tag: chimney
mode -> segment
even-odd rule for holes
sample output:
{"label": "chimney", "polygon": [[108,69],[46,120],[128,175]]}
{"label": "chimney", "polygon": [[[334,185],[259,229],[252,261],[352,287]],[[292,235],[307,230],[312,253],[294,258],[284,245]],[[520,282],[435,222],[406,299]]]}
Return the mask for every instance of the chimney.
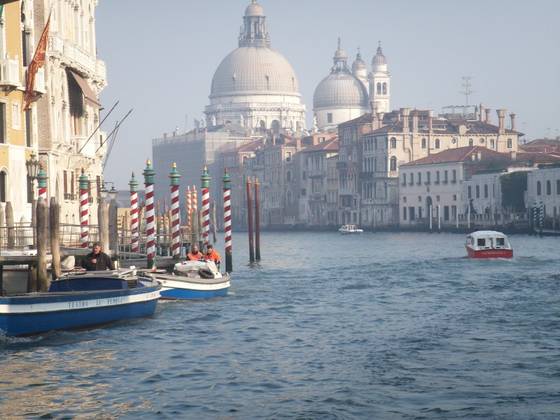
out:
{"label": "chimney", "polygon": [[408,108],[401,108],[401,110],[403,121],[403,133],[408,133],[409,131],[409,125],[410,113],[410,109]]}
{"label": "chimney", "polygon": [[505,120],[506,110],[504,109],[500,109],[496,110],[498,117],[499,122],[498,125],[499,130],[499,134],[504,134],[505,132]]}
{"label": "chimney", "polygon": [[485,108],[485,118],[484,122],[488,124],[490,124],[491,120],[491,109],[487,108]]}
{"label": "chimney", "polygon": [[414,133],[418,132],[418,123],[419,121],[418,112],[419,111],[415,110],[413,111],[412,112],[412,132]]}
{"label": "chimney", "polygon": [[484,111],[485,110],[483,105],[481,103],[479,106],[479,121],[482,122],[483,122],[483,117],[484,119],[483,115]]}
{"label": "chimney", "polygon": [[433,110],[429,110],[428,115],[428,128],[430,135],[433,131]]}
{"label": "chimney", "polygon": [[511,130],[516,130],[516,115],[515,113],[511,113],[510,116],[511,126]]}

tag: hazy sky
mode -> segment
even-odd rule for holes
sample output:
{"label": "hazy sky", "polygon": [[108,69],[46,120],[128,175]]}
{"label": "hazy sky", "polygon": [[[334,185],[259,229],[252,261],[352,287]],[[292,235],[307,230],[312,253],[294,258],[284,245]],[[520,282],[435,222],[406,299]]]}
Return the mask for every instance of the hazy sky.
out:
{"label": "hazy sky", "polygon": [[[461,92],[462,75],[472,76],[473,92],[471,103],[481,103],[494,109],[502,107],[518,114],[518,128],[527,134],[527,138],[560,135],[560,2],[555,0],[514,1],[508,0],[424,1],[336,0],[260,0],[266,12],[273,47],[286,56],[296,71],[304,101],[311,116],[313,91],[320,80],[329,73],[338,35],[352,59],[360,46],[365,60],[369,63],[375,52],[378,40],[382,42],[392,76],[392,108],[407,107],[430,108],[440,111],[442,106],[465,103]],[[132,107],[134,112],[121,129],[106,169],[106,178],[124,188],[132,171],[141,172],[145,159],[151,156],[151,139],[178,128],[182,130],[193,127],[193,118],[202,118],[213,74],[222,59],[235,48],[244,10],[250,0],[167,0],[158,2],[143,0],[101,0],[97,12],[98,56],[107,63],[108,85],[102,95],[102,101],[107,111],[117,99],[121,103],[103,128],[107,131]]]}

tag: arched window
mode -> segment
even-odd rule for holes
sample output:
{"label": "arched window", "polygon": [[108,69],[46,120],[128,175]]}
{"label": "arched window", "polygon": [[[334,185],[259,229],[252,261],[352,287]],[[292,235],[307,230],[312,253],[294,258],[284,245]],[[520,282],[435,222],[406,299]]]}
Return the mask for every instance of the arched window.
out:
{"label": "arched window", "polygon": [[537,195],[540,196],[542,192],[541,182],[539,181],[537,181],[537,186],[536,184],[537,190]]}
{"label": "arched window", "polygon": [[421,146],[424,150],[426,148],[427,144],[426,138],[422,138],[421,142]]}
{"label": "arched window", "polygon": [[512,148],[512,140],[513,139],[509,138],[507,140],[507,148]]}
{"label": "arched window", "polygon": [[392,137],[390,140],[391,147],[392,149],[396,149],[397,145],[397,141],[396,138]]}
{"label": "arched window", "polygon": [[397,169],[397,159],[394,155],[390,160],[390,171],[396,171]]}
{"label": "arched window", "polygon": [[0,171],[0,202],[6,203],[6,181],[7,175],[5,171]]}
{"label": "arched window", "polygon": [[387,83],[383,83],[383,95],[387,95]]}
{"label": "arched window", "polygon": [[474,141],[471,137],[469,140],[469,146],[474,146]]}
{"label": "arched window", "polygon": [[377,94],[381,94],[382,90],[382,86],[381,83],[377,83]]}
{"label": "arched window", "polygon": [[548,180],[546,182],[546,193],[547,195],[551,195],[552,193],[551,182],[552,181]]}
{"label": "arched window", "polygon": [[435,139],[435,148],[438,149],[440,148],[440,141],[439,139]]}

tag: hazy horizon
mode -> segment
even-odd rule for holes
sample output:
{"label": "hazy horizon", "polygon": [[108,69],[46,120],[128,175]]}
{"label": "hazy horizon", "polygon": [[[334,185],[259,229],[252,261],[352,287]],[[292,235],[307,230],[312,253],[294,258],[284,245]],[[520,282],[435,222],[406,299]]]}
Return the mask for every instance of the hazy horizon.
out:
{"label": "hazy horizon", "polygon": [[[312,98],[315,87],[329,72],[338,36],[353,62],[358,46],[368,64],[381,40],[392,77],[391,107],[431,108],[439,112],[443,106],[464,104],[465,99],[461,92],[461,76],[471,76],[473,91],[470,102],[517,113],[518,129],[526,134],[526,139],[559,136],[560,86],[560,31],[557,20],[560,5],[550,0],[531,3],[487,2],[476,0],[466,3],[435,1],[413,2],[373,2],[366,0],[354,0],[343,3],[331,0],[283,1],[260,0],[266,12],[273,48],[281,52],[295,69],[308,115],[308,128],[312,119]],[[147,157],[151,157],[151,140],[177,128],[181,131],[192,128],[194,118],[203,119],[203,108],[207,105],[212,77],[221,60],[235,48],[244,10],[250,0],[218,1],[167,0],[166,7],[154,9],[152,2],[138,1],[130,9],[130,2],[100,2],[97,12],[98,55],[107,64],[108,84],[101,97],[107,111],[117,99],[121,103],[102,128],[107,132],[132,107],[134,112],[121,128],[107,165],[105,178],[124,188],[132,171],[140,173]],[[494,111],[491,120],[498,120]]]}

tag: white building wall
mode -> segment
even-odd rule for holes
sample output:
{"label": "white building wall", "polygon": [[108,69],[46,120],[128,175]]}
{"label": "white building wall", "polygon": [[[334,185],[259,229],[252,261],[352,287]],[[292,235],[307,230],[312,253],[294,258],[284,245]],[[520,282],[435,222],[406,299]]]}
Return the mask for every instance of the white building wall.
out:
{"label": "white building wall", "polygon": [[546,217],[560,218],[560,167],[546,168],[534,170],[528,174],[527,206],[531,207],[542,202],[544,204]]}

